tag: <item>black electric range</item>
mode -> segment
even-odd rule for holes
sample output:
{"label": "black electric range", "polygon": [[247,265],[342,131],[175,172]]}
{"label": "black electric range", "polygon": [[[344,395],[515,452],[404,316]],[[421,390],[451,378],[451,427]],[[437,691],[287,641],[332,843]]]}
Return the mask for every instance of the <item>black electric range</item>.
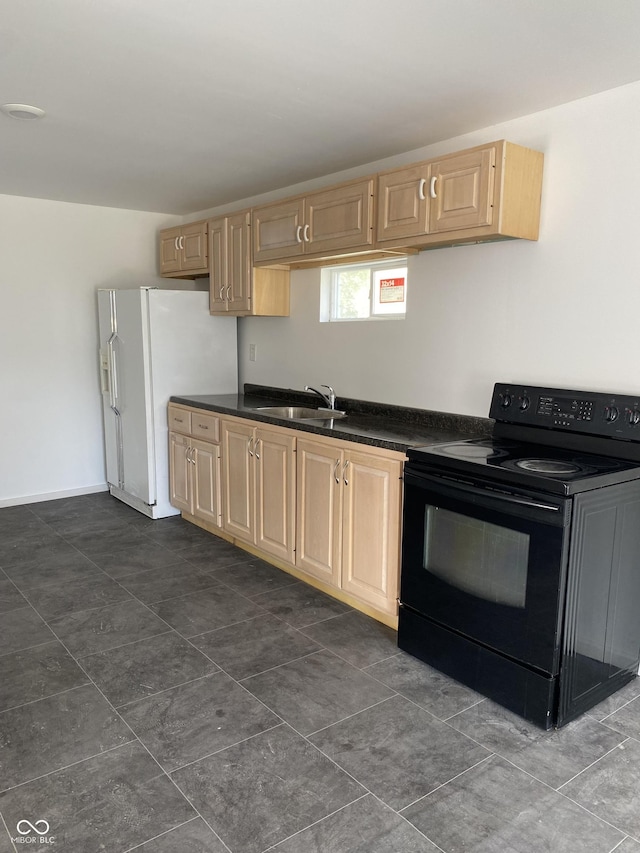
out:
{"label": "black electric range", "polygon": [[399,623],[399,647],[545,728],[564,725],[637,676],[640,658],[640,396],[496,384],[489,412],[495,422],[491,438],[443,443],[409,450],[404,476],[403,542]]}

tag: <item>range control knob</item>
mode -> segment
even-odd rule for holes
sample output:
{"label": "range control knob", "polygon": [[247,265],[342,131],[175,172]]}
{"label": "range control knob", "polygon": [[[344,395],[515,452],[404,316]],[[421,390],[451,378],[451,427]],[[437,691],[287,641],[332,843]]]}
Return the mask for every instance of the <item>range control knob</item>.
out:
{"label": "range control knob", "polygon": [[513,399],[511,393],[505,392],[500,394],[501,400],[501,408],[506,409],[510,407]]}
{"label": "range control knob", "polygon": [[525,411],[529,408],[530,404],[530,398],[525,395],[519,398],[519,408],[521,411]]}
{"label": "range control knob", "polygon": [[613,405],[605,407],[604,417],[606,421],[611,423],[617,420],[619,415],[619,411],[617,407]]}
{"label": "range control knob", "polygon": [[636,409],[628,410],[627,418],[629,426],[637,426],[640,422],[640,411]]}

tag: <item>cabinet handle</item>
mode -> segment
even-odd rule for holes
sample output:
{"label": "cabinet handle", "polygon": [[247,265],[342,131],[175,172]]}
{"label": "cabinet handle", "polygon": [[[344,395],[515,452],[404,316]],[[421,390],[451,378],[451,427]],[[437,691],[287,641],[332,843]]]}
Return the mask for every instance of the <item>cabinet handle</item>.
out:
{"label": "cabinet handle", "polygon": [[338,471],[340,464],[340,459],[338,458],[335,465],[334,470],[334,476],[336,484],[339,484],[340,481],[338,475]]}
{"label": "cabinet handle", "polygon": [[425,195],[425,191],[426,179],[422,178],[419,183],[418,194],[420,200],[425,200],[426,196]]}
{"label": "cabinet handle", "polygon": [[260,455],[258,451],[259,446],[261,441],[261,439],[257,439],[255,445],[255,456],[256,460],[260,460]]}
{"label": "cabinet handle", "polygon": [[232,285],[228,285],[226,289],[226,301],[230,301],[231,286]]}
{"label": "cabinet handle", "polygon": [[302,243],[302,235],[301,237],[302,230],[302,226],[298,225],[296,231],[296,241],[298,244]]}
{"label": "cabinet handle", "polygon": [[430,188],[429,192],[430,196],[431,199],[435,199],[437,198],[436,191],[436,184],[437,176],[432,176],[430,180]]}
{"label": "cabinet handle", "polygon": [[248,445],[248,451],[250,456],[254,456],[253,449],[252,451],[252,446],[254,441],[254,437],[250,437]]}
{"label": "cabinet handle", "polygon": [[183,235],[179,237],[180,241],[180,245],[179,247],[182,251],[184,248],[184,235]]}
{"label": "cabinet handle", "polygon": [[349,463],[349,460],[346,460],[344,464],[343,471],[343,477],[345,486],[348,486],[349,483],[346,474]]}
{"label": "cabinet handle", "polygon": [[175,237],[174,240],[174,246],[176,251],[179,251],[179,237]]}
{"label": "cabinet handle", "polygon": [[219,293],[219,298],[222,302],[224,299],[224,286],[221,286]]}
{"label": "cabinet handle", "polygon": [[305,224],[303,234],[303,238],[305,242],[310,242],[309,233],[309,224]]}

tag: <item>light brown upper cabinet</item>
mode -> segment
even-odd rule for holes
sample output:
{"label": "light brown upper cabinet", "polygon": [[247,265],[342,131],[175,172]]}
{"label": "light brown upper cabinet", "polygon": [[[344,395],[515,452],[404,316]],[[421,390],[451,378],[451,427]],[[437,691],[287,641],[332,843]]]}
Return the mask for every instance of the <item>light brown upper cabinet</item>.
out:
{"label": "light brown upper cabinet", "polygon": [[208,266],[207,221],[203,220],[182,226],[161,230],[160,235],[160,272],[162,276],[188,278],[197,275],[207,275],[209,271]]}
{"label": "light brown upper cabinet", "polygon": [[210,313],[239,316],[289,316],[289,271],[284,269],[253,269],[250,260],[250,210],[208,221],[210,280]]}
{"label": "light brown upper cabinet", "polygon": [[374,178],[365,178],[320,191],[257,208],[252,211],[253,245],[253,261],[255,265],[319,258],[325,256],[347,255],[369,250],[373,248],[373,208]]}
{"label": "light brown upper cabinet", "polygon": [[503,140],[378,175],[378,205],[376,245],[382,248],[403,248],[418,249],[461,243],[508,238],[538,240],[543,163],[542,153]]}

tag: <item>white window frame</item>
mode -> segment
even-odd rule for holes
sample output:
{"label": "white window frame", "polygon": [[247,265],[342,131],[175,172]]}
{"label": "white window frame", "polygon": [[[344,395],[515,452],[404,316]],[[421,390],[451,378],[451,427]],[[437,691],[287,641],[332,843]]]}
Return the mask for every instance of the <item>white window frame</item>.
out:
{"label": "white window frame", "polygon": [[[321,273],[321,295],[320,318],[321,322],[335,322],[339,323],[396,320],[404,319],[406,315],[408,272],[408,259],[404,255],[380,261],[364,261],[323,267]],[[342,271],[369,270],[369,315],[360,317],[337,317],[339,276]],[[375,273],[386,270],[402,271],[405,279],[404,296],[404,311],[390,311],[386,312],[375,308],[379,304],[376,299],[375,284]]]}

